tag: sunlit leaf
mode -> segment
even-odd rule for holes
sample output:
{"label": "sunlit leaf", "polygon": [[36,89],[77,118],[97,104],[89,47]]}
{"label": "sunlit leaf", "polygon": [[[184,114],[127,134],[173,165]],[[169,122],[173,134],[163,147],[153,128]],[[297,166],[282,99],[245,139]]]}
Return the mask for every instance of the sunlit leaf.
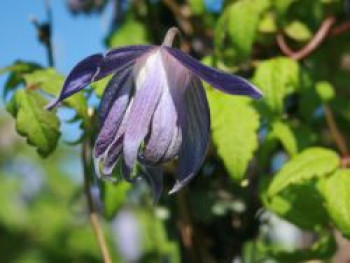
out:
{"label": "sunlit leaf", "polygon": [[338,155],[334,151],[323,148],[318,148],[309,148],[299,154],[282,167],[282,169],[276,174],[271,183],[268,190],[268,195],[271,196],[275,195],[287,187],[294,184],[299,184],[309,180],[327,175],[334,171],[339,165],[340,160]]}
{"label": "sunlit leaf", "polygon": [[299,21],[293,21],[285,27],[284,30],[287,35],[288,36],[293,39],[297,41],[306,41],[312,38],[313,34],[307,26],[303,23]]}
{"label": "sunlit leaf", "polygon": [[290,156],[294,156],[298,151],[298,148],[296,139],[294,134],[291,128],[286,123],[278,121],[277,121],[272,124],[272,131],[274,135],[275,136],[276,136],[283,146]]}
{"label": "sunlit leaf", "polygon": [[[58,73],[55,69],[51,68],[37,70],[29,74],[25,74],[24,78],[28,87],[35,89],[39,89],[43,91],[56,97],[58,96],[63,86],[64,76]],[[83,92],[80,92],[68,98],[64,102],[67,106],[71,107],[76,110],[78,116],[83,119],[87,121],[87,103],[84,97]]]}
{"label": "sunlit leaf", "polygon": [[254,152],[258,145],[257,131],[259,124],[259,116],[251,104],[249,99],[236,96],[225,95],[213,90],[207,89],[208,98],[211,110],[212,130],[212,137],[219,155],[222,159],[231,177],[236,180],[240,180],[245,176],[245,172]]}
{"label": "sunlit leaf", "polygon": [[34,91],[28,90],[18,90],[8,105],[8,111],[13,115],[16,120],[16,128],[19,134],[27,138],[28,143],[36,147],[40,155],[45,156],[49,155],[56,147],[60,133],[59,128],[60,124],[55,112],[46,111],[44,108],[48,101],[42,97],[42,96]]}
{"label": "sunlit leaf", "polygon": [[253,82],[261,89],[264,95],[264,99],[260,102],[267,106],[269,111],[279,115],[283,112],[283,100],[285,96],[291,93],[296,91],[299,87],[299,73],[300,75],[298,63],[293,60],[288,58],[282,57],[278,57],[276,58],[270,59],[263,62],[259,65],[255,73],[253,78]]}
{"label": "sunlit leaf", "polygon": [[350,181],[350,169],[343,169],[337,171],[333,174],[323,180],[322,191],[325,200],[325,204],[328,212],[331,218],[338,229],[342,232],[344,236],[350,238],[350,193],[349,189]]}
{"label": "sunlit leaf", "polygon": [[[234,48],[236,52],[237,57],[244,59],[250,55],[255,38],[256,39],[260,17],[263,11],[265,11],[269,6],[269,0],[243,0],[235,2],[225,9],[225,11],[220,18],[221,24],[226,24],[225,28],[221,27],[217,27],[216,30],[223,31],[227,30],[228,35]],[[221,34],[217,33],[217,38],[221,38]],[[216,42],[218,45],[222,40],[218,39]]]}
{"label": "sunlit leaf", "polygon": [[149,43],[148,38],[147,27],[146,29],[145,24],[140,22],[135,19],[128,18],[125,22],[122,23],[120,27],[119,27],[108,37],[107,41],[107,45],[112,48],[117,47],[129,45],[134,45],[147,44]]}

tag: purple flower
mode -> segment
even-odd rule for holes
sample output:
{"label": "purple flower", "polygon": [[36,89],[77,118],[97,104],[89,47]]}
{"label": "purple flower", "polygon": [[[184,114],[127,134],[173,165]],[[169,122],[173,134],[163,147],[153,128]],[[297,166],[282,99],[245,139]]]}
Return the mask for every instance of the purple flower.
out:
{"label": "purple flower", "polygon": [[128,181],[132,181],[131,173],[137,161],[148,170],[148,176],[158,196],[162,188],[162,178],[159,174],[159,165],[173,159],[178,158],[178,165],[176,175],[176,182],[170,193],[174,193],[189,182],[199,170],[204,159],[209,141],[210,125],[210,115],[205,92],[201,82],[201,78],[215,88],[227,93],[237,95],[246,95],[256,98],[261,98],[261,92],[244,79],[234,75],[228,74],[206,66],[179,50],[171,47],[174,38],[178,30],[172,27],[168,32],[161,46],[146,45],[140,46],[131,46],[115,49],[108,52],[104,56],[100,54],[90,56],[78,63],[68,75],[58,99],[51,103],[47,108],[52,108],[68,97],[79,91],[92,82],[100,79],[110,74],[114,74],[103,95],[99,111],[99,116],[101,127],[94,148],[94,156],[96,172],[101,177],[110,177],[113,170],[119,159],[121,163],[123,177]]}

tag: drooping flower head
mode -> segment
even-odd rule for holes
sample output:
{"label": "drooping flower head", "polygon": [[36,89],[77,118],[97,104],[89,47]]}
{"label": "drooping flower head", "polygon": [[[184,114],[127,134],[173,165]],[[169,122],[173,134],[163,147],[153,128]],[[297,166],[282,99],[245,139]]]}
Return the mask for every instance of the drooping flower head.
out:
{"label": "drooping flower head", "polygon": [[[92,82],[105,77],[110,74],[114,74],[106,89],[102,98],[99,110],[100,130],[95,143],[93,157],[95,161],[96,174],[100,177],[110,177],[117,162],[121,161],[122,173],[125,180],[132,181],[131,174],[136,162],[152,171],[164,163],[178,157],[178,165],[176,175],[176,182],[170,193],[174,193],[189,182],[199,170],[204,159],[209,141],[210,125],[210,115],[205,92],[201,82],[201,78],[215,88],[227,93],[237,95],[245,95],[255,98],[261,98],[261,92],[243,78],[222,72],[204,65],[177,49],[171,47],[175,36],[177,32],[177,28],[171,28],[168,32],[162,45],[158,46],[148,45],[123,47],[111,50],[104,55],[98,54],[87,57],[77,64],[69,74],[58,98],[47,107],[52,108],[68,97],[79,91]],[[158,174],[150,173],[149,178],[158,196],[162,188],[162,179]]]}

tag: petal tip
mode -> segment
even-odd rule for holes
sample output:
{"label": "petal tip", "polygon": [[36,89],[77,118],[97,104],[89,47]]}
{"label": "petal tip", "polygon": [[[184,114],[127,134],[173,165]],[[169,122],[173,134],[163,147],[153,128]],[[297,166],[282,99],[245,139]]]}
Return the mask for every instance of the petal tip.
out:
{"label": "petal tip", "polygon": [[60,100],[58,99],[56,99],[50,102],[50,103],[45,106],[45,110],[51,111],[52,110],[57,106],[60,104]]}

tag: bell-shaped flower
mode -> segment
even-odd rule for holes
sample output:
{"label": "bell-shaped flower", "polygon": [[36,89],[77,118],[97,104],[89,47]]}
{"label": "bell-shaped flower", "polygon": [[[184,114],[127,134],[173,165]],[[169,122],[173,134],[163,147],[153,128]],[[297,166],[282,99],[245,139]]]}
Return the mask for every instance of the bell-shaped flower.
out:
{"label": "bell-shaped flower", "polygon": [[[52,108],[68,97],[79,91],[92,82],[105,77],[110,74],[114,74],[106,89],[102,98],[99,110],[100,130],[95,143],[93,156],[97,175],[101,177],[110,177],[119,159],[121,163],[123,177],[132,182],[131,173],[137,161],[142,166],[149,167],[151,171],[157,170],[162,163],[178,158],[176,177],[176,182],[170,193],[174,193],[189,182],[199,170],[205,157],[209,141],[210,127],[210,114],[205,92],[201,80],[205,81],[215,88],[227,93],[237,95],[245,95],[255,98],[261,98],[261,92],[243,78],[208,67],[200,63],[190,56],[171,46],[177,32],[177,28],[171,28],[168,32],[162,45],[158,46],[148,45],[123,47],[111,50],[104,55],[98,54],[87,57],[76,65],[65,80],[63,88],[57,100],[53,101],[47,108]],[[162,188],[162,180],[158,173],[150,173],[149,178],[158,196]]]}

